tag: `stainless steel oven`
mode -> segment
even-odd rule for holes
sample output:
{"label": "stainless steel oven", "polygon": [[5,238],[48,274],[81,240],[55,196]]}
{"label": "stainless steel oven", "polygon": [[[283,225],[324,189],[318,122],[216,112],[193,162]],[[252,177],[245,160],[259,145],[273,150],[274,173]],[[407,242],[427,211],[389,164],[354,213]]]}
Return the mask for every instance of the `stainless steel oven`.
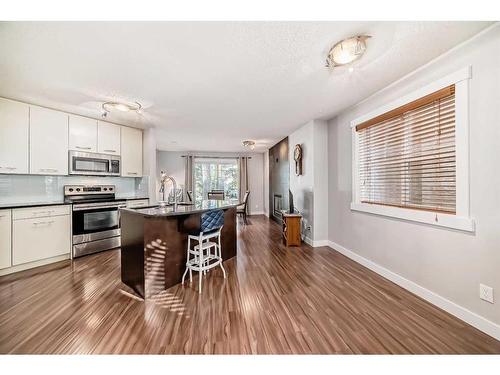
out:
{"label": "stainless steel oven", "polygon": [[73,257],[77,257],[93,253],[104,250],[115,248],[121,246],[120,215],[120,208],[126,207],[126,201],[115,199],[114,191],[115,187],[112,185],[82,186],[73,185],[69,186],[65,186],[65,201],[73,204],[72,221]]}
{"label": "stainless steel oven", "polygon": [[93,153],[74,151],[69,151],[69,175],[86,175],[109,176],[120,176],[120,157],[112,155]]}

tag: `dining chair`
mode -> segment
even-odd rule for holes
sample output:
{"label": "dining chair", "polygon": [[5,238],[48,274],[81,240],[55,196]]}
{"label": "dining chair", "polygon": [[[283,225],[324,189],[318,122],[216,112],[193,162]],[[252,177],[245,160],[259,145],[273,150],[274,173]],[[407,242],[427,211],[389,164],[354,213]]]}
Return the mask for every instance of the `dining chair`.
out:
{"label": "dining chair", "polygon": [[242,215],[245,224],[248,224],[247,217],[247,209],[249,194],[250,196],[250,191],[246,191],[243,199],[242,203],[236,207],[237,209],[237,215]]}

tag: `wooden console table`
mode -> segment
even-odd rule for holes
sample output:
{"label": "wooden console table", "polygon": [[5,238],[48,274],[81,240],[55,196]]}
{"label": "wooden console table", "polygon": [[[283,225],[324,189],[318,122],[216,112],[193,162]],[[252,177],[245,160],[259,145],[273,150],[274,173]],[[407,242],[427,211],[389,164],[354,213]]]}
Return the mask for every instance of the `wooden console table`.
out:
{"label": "wooden console table", "polygon": [[286,246],[301,246],[301,220],[302,216],[300,214],[296,214],[282,213],[282,232],[284,240]]}

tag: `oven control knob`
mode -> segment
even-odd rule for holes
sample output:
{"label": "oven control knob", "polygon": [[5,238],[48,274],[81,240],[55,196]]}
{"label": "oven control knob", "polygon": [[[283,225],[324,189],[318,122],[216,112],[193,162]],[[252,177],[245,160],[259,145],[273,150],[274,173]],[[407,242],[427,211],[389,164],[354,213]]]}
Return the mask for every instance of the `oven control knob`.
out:
{"label": "oven control knob", "polygon": [[112,191],[114,189],[110,187],[109,190]]}
{"label": "oven control knob", "polygon": [[73,192],[73,188],[69,188],[69,192]]}
{"label": "oven control knob", "polygon": [[105,187],[102,189],[105,191],[107,191],[107,188]]}
{"label": "oven control knob", "polygon": [[76,188],[76,191],[79,192],[80,192],[81,189],[80,188]]}

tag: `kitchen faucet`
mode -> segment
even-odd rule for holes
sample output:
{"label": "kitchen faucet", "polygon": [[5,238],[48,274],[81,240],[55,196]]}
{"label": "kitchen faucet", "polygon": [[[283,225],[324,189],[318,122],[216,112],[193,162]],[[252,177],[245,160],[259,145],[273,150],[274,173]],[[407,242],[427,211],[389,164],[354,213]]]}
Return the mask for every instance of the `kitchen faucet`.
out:
{"label": "kitchen faucet", "polygon": [[160,188],[159,192],[162,194],[162,201],[158,202],[161,207],[165,207],[167,203],[165,200],[165,186],[168,181],[172,181],[171,182],[173,186],[174,206],[174,210],[178,209],[177,208],[177,185],[176,181],[172,176],[168,176],[164,171],[161,171]]}

